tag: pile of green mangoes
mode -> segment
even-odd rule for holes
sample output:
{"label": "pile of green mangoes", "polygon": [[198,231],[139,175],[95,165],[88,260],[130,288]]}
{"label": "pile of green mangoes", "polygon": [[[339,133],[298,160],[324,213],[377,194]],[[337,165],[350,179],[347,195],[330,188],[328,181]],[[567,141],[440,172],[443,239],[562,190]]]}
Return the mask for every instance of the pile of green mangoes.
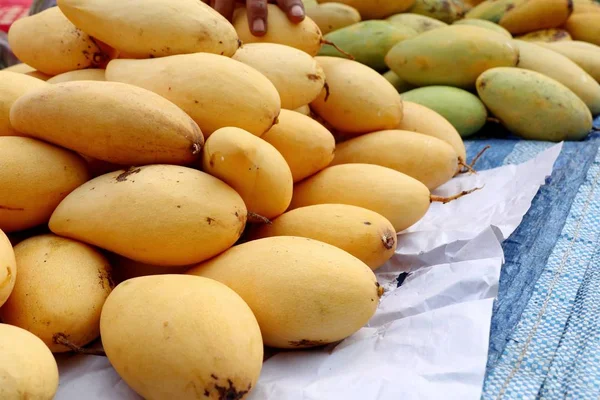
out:
{"label": "pile of green mangoes", "polygon": [[488,123],[499,123],[510,132],[525,139],[550,141],[579,140],[586,137],[592,128],[593,116],[600,114],[600,3],[590,0],[321,0],[305,2],[308,16],[318,24],[326,40],[337,46],[322,46],[320,56],[349,57],[378,71],[402,94],[403,100],[423,105],[439,113],[453,125],[463,138],[476,134]]}

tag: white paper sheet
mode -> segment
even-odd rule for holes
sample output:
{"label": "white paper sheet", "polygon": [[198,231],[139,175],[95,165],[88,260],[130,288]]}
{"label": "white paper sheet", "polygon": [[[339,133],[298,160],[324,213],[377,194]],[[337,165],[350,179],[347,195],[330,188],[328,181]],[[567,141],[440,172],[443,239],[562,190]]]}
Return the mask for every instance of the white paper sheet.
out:
{"label": "white paper sheet", "polygon": [[[514,231],[531,205],[531,201],[551,171],[563,144],[558,144],[525,163],[458,177],[437,190],[434,194],[445,195],[485,185],[483,189],[454,202],[443,205],[434,203],[428,213],[421,221],[399,236],[399,247],[395,257],[377,272],[378,278],[387,290],[376,314],[367,326],[332,349],[279,353],[265,362],[258,384],[249,396],[250,400],[364,400],[479,399],[486,366],[492,306],[496,294],[503,257],[501,242]],[[140,399],[118,376],[105,358],[90,356],[70,356],[59,359],[61,381],[56,400],[135,400]],[[396,288],[396,278],[401,271],[412,272],[400,288]]]}

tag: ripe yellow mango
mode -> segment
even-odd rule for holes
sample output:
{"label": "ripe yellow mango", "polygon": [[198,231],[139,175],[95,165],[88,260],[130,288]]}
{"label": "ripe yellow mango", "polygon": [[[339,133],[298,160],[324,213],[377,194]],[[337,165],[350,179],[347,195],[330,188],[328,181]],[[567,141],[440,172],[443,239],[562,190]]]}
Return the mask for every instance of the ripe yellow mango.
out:
{"label": "ripe yellow mango", "polygon": [[238,38],[234,28],[222,15],[203,2],[194,0],[179,0],[175,2],[168,0],[57,0],[58,6],[70,21],[80,29],[117,50],[127,52],[131,57],[140,58],[156,57],[201,52],[220,54],[227,56],[233,55],[239,46]]}
{"label": "ripe yellow mango", "polygon": [[354,7],[341,3],[325,3],[310,7],[306,7],[306,3],[305,1],[306,15],[316,23],[323,35],[335,31],[344,27],[352,25],[361,21],[361,15]]}
{"label": "ripe yellow mango", "polygon": [[15,129],[27,135],[59,145],[100,160],[126,165],[161,163],[186,164],[196,160],[204,141],[202,133],[194,121],[182,110],[166,99],[148,90],[131,85],[117,82],[85,81],[71,81],[47,86],[28,92],[13,104],[10,114],[11,123]]}
{"label": "ripe yellow mango", "polygon": [[494,68],[483,73],[477,80],[477,92],[490,111],[498,118],[505,127],[515,134],[531,140],[561,141],[566,140],[578,140],[584,138],[590,131],[592,127],[592,116],[586,104],[574,93],[561,83],[538,72],[514,68]]}
{"label": "ripe yellow mango", "polygon": [[428,16],[446,23],[451,23],[462,18],[466,11],[464,3],[460,0],[416,0],[413,6],[409,9],[409,13],[413,13]]}
{"label": "ripe yellow mango", "polygon": [[574,41],[566,41],[547,43],[538,42],[538,44],[557,52],[565,56],[570,59],[578,65],[590,75],[598,82],[600,82],[600,47],[586,42],[578,41],[572,40]]}
{"label": "ripe yellow mango", "polygon": [[482,19],[470,18],[466,18],[464,19],[458,20],[454,22],[454,25],[468,25],[477,26],[494,31],[508,38],[512,38],[512,34],[507,30],[501,26],[493,22],[486,20]]}
{"label": "ripe yellow mango", "polygon": [[406,11],[414,4],[415,0],[319,0],[319,3],[324,4],[332,2],[345,4],[357,9],[364,20],[371,19],[379,19],[388,17],[388,16]]}
{"label": "ripe yellow mango", "polygon": [[448,120],[436,112],[422,105],[408,101],[403,101],[404,111],[403,121],[398,125],[397,129],[416,132],[437,138],[444,141],[452,146],[458,157],[461,162],[466,162],[466,150],[462,138],[456,129]]}
{"label": "ripe yellow mango", "polygon": [[108,298],[102,311],[101,324],[102,343],[111,364],[123,380],[142,397],[149,400],[171,398],[179,400],[206,399],[245,399],[257,382],[262,367],[263,355],[263,345],[258,324],[248,305],[233,291],[219,282],[190,275],[162,275],[134,278],[119,284]]}
{"label": "ripe yellow mango", "polygon": [[542,29],[557,28],[564,24],[572,13],[573,7],[572,0],[518,0],[515,7],[507,10],[498,23],[513,34],[523,34]]}
{"label": "ripe yellow mango", "polygon": [[589,13],[585,14],[579,14],[573,15],[565,22],[564,28],[569,32],[573,39],[580,41],[584,41],[598,45],[600,45],[600,13]]}
{"label": "ripe yellow mango", "polygon": [[95,68],[93,69],[87,69],[71,71],[57,75],[47,80],[46,82],[51,83],[60,83],[65,82],[86,80],[101,81],[105,81],[105,69]]}
{"label": "ripe yellow mango", "polygon": [[207,141],[202,153],[202,169],[207,173],[220,179],[229,185],[239,193],[249,211],[270,219],[282,214],[290,204],[293,188],[293,180],[291,171],[286,161],[279,151],[269,143],[248,132],[238,128],[231,127],[220,129],[214,132]]}
{"label": "ripe yellow mango", "polygon": [[65,352],[71,350],[58,342],[61,337],[78,346],[84,346],[99,337],[99,323],[102,307],[113,286],[110,266],[107,260],[97,249],[77,241],[50,234],[30,237],[15,246],[15,256],[19,270],[15,286],[8,300],[0,310],[0,318],[5,322],[28,330],[37,336],[54,352]]}
{"label": "ripe yellow mango", "polygon": [[409,176],[389,168],[370,164],[342,164],[328,167],[300,183],[296,184],[290,210],[302,207],[319,204],[347,204],[365,208],[374,211],[388,219],[393,225],[396,232],[400,232],[411,226],[422,218],[429,208],[431,202],[429,189],[419,181]]}
{"label": "ripe yellow mango", "polygon": [[283,214],[267,225],[261,225],[249,236],[254,240],[267,237],[280,236],[293,236],[311,238],[337,247],[358,258],[375,271],[394,255],[397,244],[397,237],[391,222],[382,216],[365,208],[342,204],[321,204],[294,209]]}
{"label": "ripe yellow mango", "polygon": [[561,83],[573,91],[588,107],[593,115],[600,114],[600,84],[591,76],[571,60],[559,53],[539,45],[519,40],[514,40],[515,45],[519,48],[520,56],[518,67],[538,72],[543,74]]}
{"label": "ripe yellow mango", "polygon": [[445,85],[471,89],[479,75],[487,69],[504,66],[511,67],[515,66],[518,60],[518,50],[511,44],[510,39],[493,31],[476,26],[462,25],[452,25],[425,32],[415,37],[404,40],[392,48],[386,57],[386,63],[399,77],[417,86],[434,85]]}
{"label": "ripe yellow mango", "polygon": [[593,0],[573,0],[573,14],[600,13],[600,4],[599,4]]}
{"label": "ripe yellow mango", "polygon": [[10,295],[14,287],[15,281],[17,274],[17,270],[15,257],[12,245],[5,233],[0,229],[0,265],[3,267],[0,267],[0,307],[4,304]]}
{"label": "ripe yellow mango", "polygon": [[311,102],[321,93],[325,83],[325,77],[323,69],[313,58],[304,52],[288,46],[271,43],[251,43],[245,45],[238,50],[232,58],[254,68],[268,78],[278,91],[281,102],[281,107],[285,109],[294,109]]}
{"label": "ripe yellow mango", "polygon": [[288,236],[278,236],[251,241],[234,247],[214,258],[191,269],[187,273],[216,280],[225,284],[238,293],[251,308],[258,321],[265,345],[280,348],[307,348],[339,341],[353,334],[366,324],[376,311],[382,291],[372,270],[360,260],[344,251],[326,243],[307,238]]}
{"label": "ripe yellow mango", "polygon": [[52,7],[38,13],[19,19],[12,24],[8,34],[9,44],[11,49],[18,59],[45,74],[54,75],[98,65],[105,61],[108,57],[89,35],[76,27],[69,21],[58,7]]}
{"label": "ripe yellow mango", "polygon": [[21,134],[12,127],[10,120],[10,109],[16,100],[30,90],[48,86],[45,82],[35,78],[19,73],[2,70],[0,73],[0,136],[16,136]]}
{"label": "ripe yellow mango", "polygon": [[396,170],[420,181],[430,189],[434,189],[450,180],[459,168],[459,158],[453,147],[438,138],[409,131],[395,130],[386,130],[366,134],[337,144],[334,159],[330,165],[351,164],[355,163],[378,165]]}
{"label": "ripe yellow mango", "polygon": [[106,80],[124,82],[145,88],[162,96],[176,104],[195,120],[206,137],[216,130],[225,127],[238,127],[259,136],[266,132],[272,126],[280,112],[281,102],[277,89],[266,77],[254,68],[227,57],[205,53],[198,53],[144,60],[112,60],[106,68]]}
{"label": "ripe yellow mango", "polygon": [[527,41],[535,41],[552,42],[559,41],[572,40],[572,38],[566,30],[562,29],[553,28],[551,29],[545,29],[532,32],[520,36],[514,37],[517,39]]}
{"label": "ripe yellow mango", "polygon": [[26,330],[9,324],[0,323],[0,363],[3,367],[0,371],[0,399],[22,399],[24,395],[31,399],[50,400],[54,398],[58,389],[59,379],[59,372],[55,358],[48,348],[38,337]]}
{"label": "ripe yellow mango", "polygon": [[206,173],[189,168],[172,165],[151,165],[122,170],[96,177],[69,194],[59,205],[53,213],[49,223],[50,230],[58,235],[89,243],[134,260],[159,266],[181,266],[197,263],[218,254],[233,245],[240,236],[245,226],[247,213],[243,200],[230,186]]}
{"label": "ripe yellow mango", "polygon": [[391,16],[386,19],[389,22],[397,26],[405,26],[409,27],[413,29],[418,33],[420,33],[448,25],[446,23],[434,18],[424,15],[417,14],[413,13],[400,13]]}
{"label": "ripe yellow mango", "polygon": [[266,42],[286,45],[303,51],[314,57],[319,51],[321,47],[323,38],[320,30],[318,26],[310,17],[306,17],[301,23],[295,23],[291,22],[285,13],[276,4],[268,4],[268,31],[262,36],[255,36],[251,33],[248,22],[247,8],[241,8],[235,11],[233,19],[233,24],[241,41],[245,44],[250,43]]}
{"label": "ripe yellow mango", "polygon": [[0,188],[0,228],[6,232],[11,232],[23,230],[47,223],[53,211],[66,195],[89,179],[89,175],[85,161],[75,153],[59,147],[31,138],[5,136],[0,138]]}
{"label": "ripe yellow mango", "polygon": [[318,56],[316,61],[324,68],[329,91],[324,90],[311,104],[311,109],[337,130],[350,133],[364,133],[379,130],[395,128],[400,122],[402,118],[402,101],[400,95],[388,81],[378,73],[372,69],[355,61],[334,57]]}
{"label": "ripe yellow mango", "polygon": [[282,110],[278,122],[261,138],[276,148],[284,158],[290,168],[294,182],[298,182],[328,166],[333,159],[335,148],[335,140],[332,134],[322,125],[310,117],[292,111]]}

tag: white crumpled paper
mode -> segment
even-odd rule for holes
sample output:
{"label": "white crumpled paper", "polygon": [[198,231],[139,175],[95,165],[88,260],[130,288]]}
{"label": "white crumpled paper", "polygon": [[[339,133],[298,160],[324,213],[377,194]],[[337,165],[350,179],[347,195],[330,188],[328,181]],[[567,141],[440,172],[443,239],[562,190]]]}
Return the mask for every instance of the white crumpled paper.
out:
{"label": "white crumpled paper", "polygon": [[[332,349],[278,353],[265,362],[259,382],[250,395],[249,400],[345,400],[480,399],[485,371],[493,300],[497,294],[503,255],[501,244],[518,226],[539,188],[550,174],[562,147],[560,143],[525,163],[480,172],[475,175],[461,175],[434,192],[438,195],[448,195],[476,187],[485,188],[449,204],[433,203],[429,212],[421,221],[399,236],[399,244],[396,256],[377,272],[378,278],[387,290],[376,314],[367,326]],[[117,376],[106,358],[94,356],[60,356],[59,361],[61,380],[56,400],[134,400],[141,399]],[[401,287],[397,288],[396,277],[402,271],[411,272]]]}

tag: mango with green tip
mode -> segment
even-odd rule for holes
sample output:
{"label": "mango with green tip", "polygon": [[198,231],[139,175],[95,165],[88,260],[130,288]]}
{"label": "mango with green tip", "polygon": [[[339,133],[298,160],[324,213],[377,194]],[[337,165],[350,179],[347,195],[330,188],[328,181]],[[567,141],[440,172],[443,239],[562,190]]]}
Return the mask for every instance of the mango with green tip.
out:
{"label": "mango with green tip", "polygon": [[465,90],[453,87],[445,86],[429,86],[415,89],[402,94],[403,100],[419,104],[437,112],[449,121],[456,129],[463,138],[474,134],[480,130],[485,124],[487,119],[487,111],[484,105],[478,97]]}
{"label": "mango with green tip", "polygon": [[396,89],[400,93],[406,92],[415,88],[415,86],[407,82],[401,78],[393,71],[390,70],[382,74],[384,78],[386,78]]}
{"label": "mango with green tip", "polygon": [[407,26],[420,33],[449,25],[444,22],[428,16],[412,13],[399,13],[401,14],[396,14],[389,17],[386,20],[395,25],[400,26]]}
{"label": "mango with green tip", "polygon": [[491,69],[483,73],[477,80],[476,85],[478,94],[487,107],[500,121],[511,132],[526,139],[558,142],[566,140],[579,140],[585,138],[592,128],[592,116],[590,111],[583,101],[567,87],[557,81],[538,72],[515,68],[504,68]]}
{"label": "mango with green tip", "polygon": [[[380,71],[387,69],[384,58],[390,49],[397,43],[408,38],[416,36],[417,32],[411,28],[407,27],[394,26],[386,21],[380,20],[370,20],[361,22],[338,30],[325,35],[325,40],[335,43],[337,47],[350,54],[354,57],[356,61],[369,66],[374,69]],[[318,54],[322,56],[348,57],[332,46],[323,46]]]}
{"label": "mango with green tip", "polygon": [[339,3],[326,3],[315,6],[306,7],[306,3],[305,1],[306,15],[316,23],[323,35],[354,24],[361,21],[361,14],[354,8],[345,4]]}
{"label": "mango with green tip", "polygon": [[554,28],[549,29],[545,29],[539,30],[515,37],[515,39],[523,40],[528,41],[540,41],[547,42],[564,41],[568,41],[573,40],[571,36],[566,30],[562,29]]}
{"label": "mango with green tip", "polygon": [[403,12],[409,9],[414,4],[415,0],[319,0],[320,4],[333,2],[346,4],[358,10],[364,20],[371,19],[379,19],[387,17],[394,14]]}
{"label": "mango with green tip", "polygon": [[509,38],[490,30],[475,26],[463,25],[452,25],[423,33],[415,37],[403,40],[394,46],[388,53],[385,58],[386,63],[399,77],[416,86],[439,85],[445,85],[466,88],[473,87],[478,76],[488,69],[496,67],[515,67],[518,61],[518,51]]}
{"label": "mango with green tip", "polygon": [[477,26],[494,31],[507,37],[512,39],[512,34],[501,26],[493,22],[482,19],[471,18],[467,19],[462,19],[455,22],[453,24],[462,25],[468,25]]}
{"label": "mango with green tip", "polygon": [[462,0],[416,0],[414,4],[410,9],[409,12],[422,15],[428,16],[446,23],[451,23],[464,17],[466,11],[466,7]]}

